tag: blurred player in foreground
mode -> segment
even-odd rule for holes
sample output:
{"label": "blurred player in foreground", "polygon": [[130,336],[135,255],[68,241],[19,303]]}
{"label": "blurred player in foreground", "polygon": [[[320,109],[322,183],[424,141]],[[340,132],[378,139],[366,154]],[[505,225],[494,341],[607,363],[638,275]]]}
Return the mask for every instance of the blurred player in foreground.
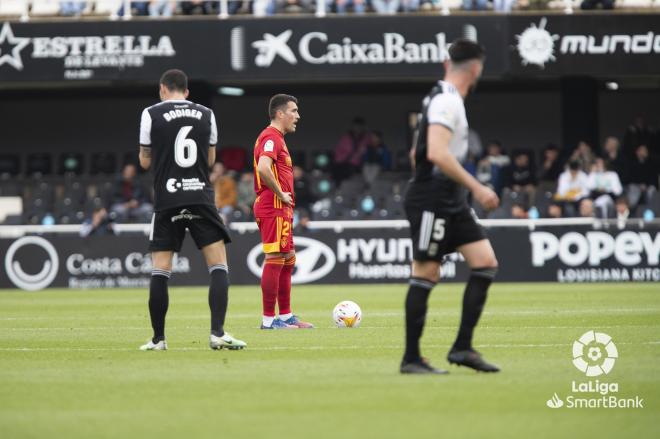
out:
{"label": "blurred player in foreground", "polygon": [[426,318],[428,297],[439,279],[439,270],[444,255],[457,251],[462,254],[471,270],[464,294],[461,322],[457,337],[447,357],[450,363],[486,372],[498,372],[499,368],[486,362],[472,346],[472,335],[485,303],[488,289],[497,271],[497,262],[494,252],[467,201],[466,188],[485,209],[495,209],[499,203],[497,195],[489,188],[481,184],[460,165],[468,153],[468,126],[463,100],[476,85],[482,73],[485,54],[481,46],[469,40],[457,40],[449,48],[450,59],[445,62],[445,78],[437,83],[424,100],[422,113],[411,155],[414,173],[405,197],[405,207],[413,242],[412,274],[405,304],[406,322],[406,348],[400,368],[402,374],[446,374],[446,370],[436,369],[421,357],[419,344]]}
{"label": "blurred player in foreground", "polygon": [[[278,93],[270,99],[268,110],[271,124],[260,133],[254,147],[254,187],[257,196],[254,205],[254,213],[261,235],[265,259],[261,282],[263,309],[261,329],[284,329],[313,328],[312,324],[300,320],[291,310],[291,277],[296,262],[293,238],[293,210],[295,203],[295,196],[293,192],[293,164],[283,136],[289,133],[293,133],[300,118],[296,97]],[[279,318],[275,313],[276,303],[279,309]]]}
{"label": "blurred player in foreground", "polygon": [[213,110],[187,100],[189,92],[185,73],[179,70],[169,70],[160,78],[160,94],[161,102],[145,109],[142,114],[140,130],[140,165],[145,169],[149,169],[153,162],[155,205],[151,225],[149,249],[152,253],[153,269],[150,284],[149,309],[154,335],[140,350],[167,350],[164,330],[169,301],[168,292],[168,281],[171,274],[173,253],[180,251],[187,228],[205,258],[211,278],[208,299],[211,315],[211,333],[209,337],[210,349],[243,349],[247,344],[223,331],[228,302],[228,270],[225,243],[231,242],[227,229],[219,216],[214,203],[214,192],[209,180],[209,169],[216,161],[217,127]]}

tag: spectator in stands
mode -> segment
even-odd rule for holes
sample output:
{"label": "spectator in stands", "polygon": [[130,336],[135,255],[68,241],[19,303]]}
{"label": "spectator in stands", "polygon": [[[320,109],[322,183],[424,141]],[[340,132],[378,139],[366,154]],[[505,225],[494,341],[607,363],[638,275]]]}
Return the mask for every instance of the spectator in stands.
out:
{"label": "spectator in stands", "polygon": [[513,5],[516,3],[516,0],[493,0],[493,10],[499,12],[510,13],[512,10]]}
{"label": "spectator in stands", "polygon": [[486,0],[463,0],[463,6],[462,6],[464,10],[481,10],[479,11],[487,10],[488,5],[488,1]]}
{"label": "spectator in stands", "polygon": [[134,164],[128,163],[124,167],[115,185],[111,210],[116,215],[118,220],[123,222],[133,220],[144,222],[148,222],[153,210],[152,204],[148,202],[146,197],[137,179],[137,169]]}
{"label": "spectator in stands", "polygon": [[581,4],[581,10],[591,10],[596,9],[599,4],[601,5],[602,9],[606,10],[610,10],[614,8],[615,0],[583,0]]}
{"label": "spectator in stands", "polygon": [[295,210],[295,220],[296,226],[300,225],[304,229],[306,229],[310,218],[311,205],[317,200],[313,193],[310,182],[301,167],[295,166],[293,170],[294,176]]}
{"label": "spectator in stands", "polygon": [[648,125],[644,117],[640,115],[636,117],[634,121],[627,129],[624,135],[623,146],[623,154],[626,159],[634,160],[636,155],[636,151],[639,145],[646,145],[652,150],[654,150],[657,134],[656,130]]}
{"label": "spectator in stands", "polygon": [[188,1],[181,1],[180,5],[182,14],[187,15],[210,15],[216,13],[214,10],[214,6],[215,2],[208,0],[190,0]]}
{"label": "spectator in stands", "polygon": [[362,158],[363,165],[362,170],[363,177],[365,181],[369,186],[373,185],[381,171],[391,169],[391,155],[384,143],[382,133],[378,131],[372,131],[369,135],[369,140],[366,149]]}
{"label": "spectator in stands", "polygon": [[647,186],[654,186],[655,188],[658,184],[658,169],[652,162],[649,156],[649,148],[644,144],[637,146],[635,153],[635,159],[631,162],[630,173],[631,173],[630,180],[631,183],[642,185],[644,190]]}
{"label": "spectator in stands", "polygon": [[65,16],[80,16],[87,6],[86,2],[82,1],[78,2],[74,1],[64,1],[60,3],[60,15]]}
{"label": "spectator in stands", "polygon": [[402,4],[401,9],[404,12],[415,12],[419,10],[420,6],[420,0],[402,0],[401,3]]}
{"label": "spectator in stands", "polygon": [[81,237],[87,237],[93,235],[113,235],[117,234],[115,227],[114,219],[112,215],[108,214],[107,210],[103,207],[96,207],[93,211],[92,216],[84,221],[82,225],[79,233]]}
{"label": "spectator in stands", "polygon": [[528,219],[529,217],[527,212],[522,204],[517,202],[512,205],[511,209],[511,213],[510,217],[514,219]]}
{"label": "spectator in stands", "polygon": [[276,11],[283,13],[303,13],[311,10],[312,5],[310,0],[276,0]]}
{"label": "spectator in stands", "polygon": [[594,216],[594,208],[593,201],[589,198],[583,198],[579,203],[579,216],[585,218],[593,218]]}
{"label": "spectator in stands", "polygon": [[364,118],[356,117],[353,120],[350,128],[339,140],[335,147],[334,154],[333,168],[332,170],[334,179],[338,185],[343,180],[349,178],[356,172],[360,170],[363,156],[370,138]]}
{"label": "spectator in stands", "polygon": [[559,148],[553,144],[548,144],[543,151],[543,157],[538,174],[538,180],[540,185],[554,192],[554,188],[562,171],[561,161],[559,159]]}
{"label": "spectator in stands", "polygon": [[592,150],[591,146],[585,141],[579,141],[577,148],[573,152],[570,158],[570,161],[578,161],[580,165],[580,169],[586,173],[590,172],[593,164],[595,160],[595,155]]}
{"label": "spectator in stands", "polygon": [[468,132],[468,161],[476,163],[477,159],[482,156],[484,152],[482,143],[481,138],[477,131],[469,127]]}
{"label": "spectator in stands", "polygon": [[658,182],[658,168],[651,162],[648,149],[646,145],[639,145],[635,151],[635,158],[630,165],[630,175],[628,189],[628,194],[630,206],[634,209],[638,206],[647,203],[657,188]]}
{"label": "spectator in stands", "polygon": [[[135,16],[145,16],[149,15],[149,1],[137,1],[135,2],[131,2],[130,6],[131,10],[131,14]],[[118,16],[124,16],[124,7],[123,2],[118,12]]]}
{"label": "spectator in stands", "polygon": [[486,151],[486,155],[478,162],[477,167],[476,178],[483,184],[487,185],[493,189],[496,193],[500,194],[504,181],[504,170],[510,163],[510,158],[504,154],[501,143],[496,140],[492,140],[487,146]]}
{"label": "spectator in stands", "polygon": [[546,215],[544,215],[548,218],[561,218],[562,216],[562,209],[560,204],[554,202],[549,204],[547,208]]}
{"label": "spectator in stands", "polygon": [[621,196],[616,199],[615,208],[615,213],[617,221],[621,222],[622,221],[626,221],[630,216],[630,212],[627,198],[625,196]]}
{"label": "spectator in stands", "polygon": [[214,188],[215,196],[215,204],[219,214],[226,223],[230,222],[231,215],[235,208],[237,203],[237,194],[236,183],[233,177],[225,169],[224,165],[220,162],[216,162],[213,167],[209,177],[209,179]]}
{"label": "spectator in stands", "polygon": [[523,151],[519,151],[514,154],[513,164],[508,168],[507,185],[513,191],[527,194],[530,200],[534,199],[534,195],[537,181],[536,180],[535,173],[529,157],[529,153]]}
{"label": "spectator in stands", "polygon": [[304,171],[301,167],[294,166],[293,172],[294,180],[294,184],[295,202],[296,208],[300,208],[308,210],[310,207],[316,200],[311,187],[311,184]]}
{"label": "spectator in stands", "polygon": [[590,195],[594,202],[594,206],[600,210],[600,217],[605,218],[609,217],[608,213],[614,206],[614,199],[623,192],[622,186],[619,177],[616,172],[609,170],[603,158],[597,158],[589,175],[588,182],[588,187],[590,191]]}
{"label": "spectator in stands", "polygon": [[254,176],[252,172],[245,172],[241,174],[237,187],[237,208],[241,210],[246,217],[251,217],[253,206],[256,196],[254,189]]}
{"label": "spectator in stands", "polygon": [[628,176],[627,162],[621,151],[619,140],[615,137],[609,135],[606,139],[603,145],[603,153],[609,167],[612,171],[616,172],[622,182],[627,182]]}
{"label": "spectator in stands", "polygon": [[569,163],[568,168],[559,176],[558,187],[555,199],[559,201],[572,202],[577,202],[583,198],[588,197],[589,193],[588,184],[588,175],[582,171],[580,162],[576,160],[571,160]]}
{"label": "spectator in stands", "polygon": [[173,0],[150,0],[148,9],[149,11],[149,16],[154,17],[171,17],[173,13],[176,9],[176,2]]}
{"label": "spectator in stands", "polygon": [[397,13],[399,9],[400,5],[400,0],[372,0],[371,3],[373,8],[376,13],[381,14],[393,15]]}
{"label": "spectator in stands", "polygon": [[347,12],[347,8],[351,7],[353,12],[357,14],[363,14],[366,9],[366,0],[336,0],[335,2],[336,14],[344,14]]}
{"label": "spectator in stands", "polygon": [[275,14],[277,9],[277,5],[276,0],[253,0],[251,5],[250,5],[254,16],[258,17],[269,16]]}

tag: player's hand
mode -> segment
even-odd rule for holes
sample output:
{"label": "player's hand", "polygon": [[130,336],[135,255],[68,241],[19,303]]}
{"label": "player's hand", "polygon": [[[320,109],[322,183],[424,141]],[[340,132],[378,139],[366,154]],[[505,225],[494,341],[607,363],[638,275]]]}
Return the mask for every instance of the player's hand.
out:
{"label": "player's hand", "polygon": [[498,207],[499,203],[499,199],[496,193],[487,186],[481,185],[477,189],[473,191],[473,195],[476,200],[487,210],[492,210]]}
{"label": "player's hand", "polygon": [[283,203],[287,205],[287,206],[291,206],[293,199],[291,193],[287,192],[283,192],[281,197],[279,197]]}

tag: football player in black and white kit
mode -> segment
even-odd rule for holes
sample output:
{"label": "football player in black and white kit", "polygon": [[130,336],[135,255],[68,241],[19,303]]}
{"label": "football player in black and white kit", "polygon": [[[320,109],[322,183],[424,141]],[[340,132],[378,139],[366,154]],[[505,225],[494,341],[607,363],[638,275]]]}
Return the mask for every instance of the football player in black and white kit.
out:
{"label": "football player in black and white kit", "polygon": [[227,229],[218,214],[214,204],[214,192],[209,180],[209,169],[216,161],[217,127],[213,110],[187,100],[189,92],[185,73],[179,70],[169,70],[163,74],[160,80],[160,94],[161,102],[143,110],[140,129],[140,164],[145,170],[153,166],[155,200],[149,240],[149,249],[152,253],[153,269],[150,283],[149,308],[154,337],[139,349],[144,350],[167,350],[164,329],[169,300],[168,295],[168,281],[171,274],[173,253],[180,251],[187,228],[205,257],[210,275],[210,285],[208,299],[211,315],[211,332],[208,343],[212,349],[243,349],[247,344],[223,331],[228,299],[228,270],[225,243],[231,242]]}
{"label": "football player in black and white kit", "polygon": [[419,342],[426,318],[428,298],[432,289],[439,280],[439,269],[444,255],[457,251],[462,254],[471,270],[464,294],[461,322],[457,337],[447,357],[450,363],[469,367],[483,372],[498,372],[499,368],[486,362],[472,346],[472,335],[485,303],[488,289],[497,271],[497,261],[492,247],[467,202],[467,189],[485,209],[495,209],[499,203],[497,195],[489,188],[481,184],[463,168],[461,163],[468,153],[468,126],[463,100],[476,84],[483,70],[484,50],[478,43],[461,39],[452,43],[449,49],[449,60],[445,62],[445,78],[437,83],[424,100],[422,113],[411,156],[415,172],[405,196],[405,207],[410,226],[413,243],[412,274],[405,304],[406,318],[406,348],[400,369],[401,373],[442,374],[448,371],[433,368],[420,354]]}

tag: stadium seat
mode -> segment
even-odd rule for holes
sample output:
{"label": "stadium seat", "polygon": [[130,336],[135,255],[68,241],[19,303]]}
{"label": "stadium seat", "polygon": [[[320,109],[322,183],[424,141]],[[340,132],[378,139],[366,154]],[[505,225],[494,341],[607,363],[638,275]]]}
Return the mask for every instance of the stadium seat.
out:
{"label": "stadium seat", "polygon": [[63,175],[67,174],[80,175],[84,172],[84,158],[83,154],[79,153],[65,153],[60,156],[58,166],[58,174]]}
{"label": "stadium seat", "polygon": [[117,158],[115,154],[111,152],[99,152],[91,154],[90,169],[90,174],[94,175],[101,174],[115,174],[117,171]]}
{"label": "stadium seat", "polygon": [[25,192],[25,197],[27,201],[40,199],[46,204],[48,205],[52,202],[54,194],[54,187],[46,181],[40,180],[28,187]]}
{"label": "stadium seat", "polygon": [[52,173],[53,164],[51,155],[47,153],[34,153],[27,156],[26,167],[26,171],[27,175],[48,175]]}
{"label": "stadium seat", "polygon": [[21,196],[23,191],[23,186],[20,182],[13,179],[8,179],[2,178],[0,181],[0,196]]}
{"label": "stadium seat", "polygon": [[0,177],[7,176],[17,176],[20,172],[20,166],[21,162],[20,160],[20,156],[16,154],[2,154],[0,157]]}
{"label": "stadium seat", "polygon": [[33,16],[54,16],[59,15],[60,9],[60,0],[32,0],[32,5],[30,14]]}
{"label": "stadium seat", "polygon": [[22,215],[7,215],[2,223],[4,225],[21,225],[22,223]]}
{"label": "stadium seat", "polygon": [[17,16],[22,14],[27,11],[27,0],[2,0],[0,3],[0,16]]}

